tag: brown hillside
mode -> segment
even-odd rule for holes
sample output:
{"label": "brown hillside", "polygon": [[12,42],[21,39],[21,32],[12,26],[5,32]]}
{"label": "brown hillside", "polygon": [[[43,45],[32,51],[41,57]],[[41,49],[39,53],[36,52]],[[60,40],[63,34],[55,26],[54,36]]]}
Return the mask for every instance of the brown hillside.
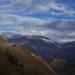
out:
{"label": "brown hillside", "polygon": [[2,43],[0,46],[0,75],[56,75],[56,72],[52,69],[40,58],[35,55],[35,54],[28,52],[28,50],[23,48],[18,45],[9,45],[6,41],[1,38],[0,39],[0,43]]}

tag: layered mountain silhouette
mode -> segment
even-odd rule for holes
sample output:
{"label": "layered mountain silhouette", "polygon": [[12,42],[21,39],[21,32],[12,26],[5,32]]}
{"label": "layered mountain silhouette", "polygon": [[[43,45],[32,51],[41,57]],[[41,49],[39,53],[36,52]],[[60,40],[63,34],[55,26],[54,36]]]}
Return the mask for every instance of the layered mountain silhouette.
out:
{"label": "layered mountain silhouette", "polygon": [[27,36],[19,35],[10,35],[12,36],[7,38],[7,39],[10,44],[19,44],[23,47],[27,47],[25,48],[29,49],[29,51],[33,52],[39,56],[40,56],[45,60],[48,62],[52,59],[56,57],[59,50],[60,50],[61,46],[60,44],[53,40],[43,36],[37,35],[25,35]]}
{"label": "layered mountain silhouette", "polygon": [[[26,55],[28,52],[28,54],[30,57],[31,58],[35,59],[36,61],[42,63],[43,65],[43,68],[46,69],[46,72],[48,73],[47,75],[52,75],[52,74],[56,75],[55,74],[59,75],[57,74],[62,75],[75,75],[75,42],[59,43],[53,40],[43,36],[37,35],[24,35],[8,33],[6,34],[5,32],[2,36],[6,39],[10,46],[11,48],[11,46],[16,47],[16,50],[14,50],[14,52],[11,53],[13,53],[19,49],[21,49],[18,51],[24,51],[23,52],[23,55]],[[33,62],[34,63],[35,63],[32,59],[32,62],[31,61],[31,59],[28,60],[25,56],[23,59],[25,58],[29,61],[27,63],[30,63],[30,64],[29,64],[27,65],[31,66],[31,68],[32,69],[32,66],[33,65],[32,63]],[[24,62],[16,63],[21,66],[19,67],[23,67],[25,65],[21,64]],[[42,74],[40,75],[45,75],[47,74],[46,73],[40,73],[39,75]],[[10,60],[13,58],[9,58],[10,61],[16,65],[13,61]],[[38,66],[39,66],[39,64],[35,64]],[[45,65],[47,67],[45,68],[44,67]],[[37,66],[37,70],[38,72],[38,68]],[[37,75],[38,74],[35,74],[33,75]],[[29,70],[30,69],[29,67],[29,69],[26,70]],[[31,65],[30,65],[31,63],[32,64],[32,65]],[[11,54],[10,52],[9,54]],[[8,57],[10,57],[9,55]],[[20,60],[22,61],[24,60]],[[42,70],[41,72],[43,72]],[[40,67],[39,68],[40,70]],[[35,73],[35,70],[34,71]]]}

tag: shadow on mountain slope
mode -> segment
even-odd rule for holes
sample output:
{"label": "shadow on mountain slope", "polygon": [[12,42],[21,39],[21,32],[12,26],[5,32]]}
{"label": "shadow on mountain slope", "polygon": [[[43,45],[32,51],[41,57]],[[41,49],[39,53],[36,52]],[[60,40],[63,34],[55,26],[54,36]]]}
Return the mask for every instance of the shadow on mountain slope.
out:
{"label": "shadow on mountain slope", "polygon": [[22,47],[16,44],[15,45],[11,45],[5,40],[1,37],[0,38],[0,75],[56,75],[56,72],[45,63],[41,58],[36,56],[35,54],[28,52],[29,51],[25,48],[22,48]]}

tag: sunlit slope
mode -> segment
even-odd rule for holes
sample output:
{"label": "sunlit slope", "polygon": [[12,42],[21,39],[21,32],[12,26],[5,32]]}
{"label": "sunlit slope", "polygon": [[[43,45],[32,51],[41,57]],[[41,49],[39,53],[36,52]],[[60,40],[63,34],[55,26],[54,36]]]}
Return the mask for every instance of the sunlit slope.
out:
{"label": "sunlit slope", "polygon": [[47,65],[41,58],[36,56],[35,54],[28,52],[28,50],[19,46],[20,45],[10,45],[7,41],[6,43],[6,39],[5,41],[1,36],[0,41],[0,75],[56,75],[56,72]]}

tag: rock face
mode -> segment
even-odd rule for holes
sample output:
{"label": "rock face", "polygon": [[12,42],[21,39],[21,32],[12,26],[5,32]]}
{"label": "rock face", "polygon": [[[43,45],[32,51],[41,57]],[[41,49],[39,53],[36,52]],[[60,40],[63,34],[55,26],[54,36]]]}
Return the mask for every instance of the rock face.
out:
{"label": "rock face", "polygon": [[31,53],[27,50],[29,49],[24,48],[19,45],[15,44],[13,45],[7,44],[9,43],[1,38],[0,39],[0,43],[5,43],[5,45],[0,45],[0,75],[57,75],[57,73],[50,67],[45,63],[47,62],[45,62],[39,57],[33,53]]}

